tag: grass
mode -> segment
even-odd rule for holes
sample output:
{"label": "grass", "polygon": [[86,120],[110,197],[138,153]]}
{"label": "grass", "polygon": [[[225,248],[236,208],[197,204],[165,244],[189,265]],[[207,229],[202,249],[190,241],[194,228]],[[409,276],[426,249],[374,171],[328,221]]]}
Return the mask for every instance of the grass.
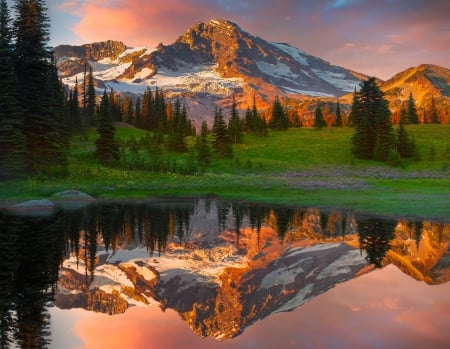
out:
{"label": "grass", "polygon": [[[234,146],[234,159],[215,159],[205,173],[196,173],[184,175],[168,170],[164,173],[151,171],[146,167],[135,169],[102,166],[93,155],[96,133],[91,129],[86,140],[79,137],[73,137],[69,161],[69,175],[64,178],[30,178],[8,182],[0,182],[0,200],[9,203],[29,199],[47,197],[61,190],[77,189],[102,198],[144,198],[154,196],[191,196],[216,195],[225,198],[300,206],[336,207],[386,215],[450,219],[450,162],[445,151],[449,145],[450,125],[410,125],[407,130],[414,136],[421,153],[421,161],[403,160],[401,168],[392,168],[376,162],[351,159],[349,144],[353,130],[348,128],[336,128],[319,130],[311,129],[293,129],[283,132],[270,131],[268,137],[262,138],[246,134],[243,144]],[[172,164],[176,169],[185,166],[190,162],[190,154],[179,155],[164,153],[159,156]],[[126,127],[117,127],[117,138],[124,140],[146,136],[144,131]],[[144,163],[149,160],[148,153],[142,150],[138,155]],[[432,146],[436,154],[435,159],[428,159],[427,154]],[[131,155],[127,153],[125,158],[130,159]]]}

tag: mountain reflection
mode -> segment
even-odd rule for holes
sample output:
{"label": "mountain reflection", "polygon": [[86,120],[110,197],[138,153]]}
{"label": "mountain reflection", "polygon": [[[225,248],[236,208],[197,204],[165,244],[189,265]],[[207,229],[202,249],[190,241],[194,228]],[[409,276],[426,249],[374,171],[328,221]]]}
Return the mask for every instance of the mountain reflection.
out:
{"label": "mountain reflection", "polygon": [[292,310],[340,283],[390,263],[394,264],[411,277],[431,284],[447,282],[450,277],[450,261],[449,254],[450,226],[441,222],[398,220],[360,215],[342,210],[323,211],[319,210],[223,201],[214,199],[187,199],[183,200],[155,200],[143,202],[111,202],[97,203],[75,210],[61,210],[51,216],[42,217],[18,216],[6,211],[0,212],[0,286],[1,348],[7,348],[15,343],[22,348],[45,348],[50,340],[48,307],[53,304],[64,309],[79,307],[112,315],[125,312],[131,305],[146,306],[153,304],[176,310],[195,333],[221,340],[239,335],[254,322],[275,313]]}

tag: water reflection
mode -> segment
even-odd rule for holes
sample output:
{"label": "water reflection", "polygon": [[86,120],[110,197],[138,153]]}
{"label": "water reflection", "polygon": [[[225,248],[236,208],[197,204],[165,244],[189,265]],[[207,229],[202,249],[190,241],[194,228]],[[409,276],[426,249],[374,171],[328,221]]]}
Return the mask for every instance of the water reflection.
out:
{"label": "water reflection", "polygon": [[0,213],[0,286],[1,348],[7,348],[15,343],[22,348],[45,348],[50,340],[48,307],[54,304],[62,309],[82,308],[111,315],[123,313],[131,306],[146,307],[155,303],[163,309],[174,309],[196,334],[221,340],[237,336],[257,321],[275,313],[290,311],[340,283],[392,262],[411,277],[433,284],[446,282],[450,277],[449,249],[450,225],[438,222],[398,220],[359,215],[341,210],[325,211],[204,199],[190,200],[156,200],[136,203],[112,202],[93,204],[81,209],[61,211],[46,217],[16,216],[7,212]]}

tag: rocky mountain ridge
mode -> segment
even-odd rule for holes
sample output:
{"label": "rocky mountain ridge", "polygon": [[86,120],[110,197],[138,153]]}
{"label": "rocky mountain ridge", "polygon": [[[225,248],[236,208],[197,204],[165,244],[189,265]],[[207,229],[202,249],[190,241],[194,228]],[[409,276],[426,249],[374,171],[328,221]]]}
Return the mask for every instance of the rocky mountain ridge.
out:
{"label": "rocky mountain ridge", "polygon": [[[164,90],[168,96],[180,95],[187,101],[190,115],[212,113],[215,103],[226,107],[230,104],[232,94],[236,97],[239,107],[244,109],[256,98],[260,107],[268,109],[276,96],[291,102],[292,107],[296,105],[295,101],[319,100],[332,101],[341,98],[342,103],[351,103],[352,93],[367,76],[362,73],[336,66],[285,43],[274,43],[252,35],[234,23],[226,20],[215,19],[204,23],[200,22],[190,28],[173,43],[168,45],[160,44],[152,50],[144,47],[131,48],[119,41],[109,41],[78,46],[61,45],[54,48],[58,68],[64,83],[72,87],[76,79],[81,83],[87,65],[92,67],[99,93],[106,89],[121,93],[141,94],[148,88],[159,88]],[[413,67],[397,74],[385,82],[378,80],[393,109],[399,109],[412,92],[419,108],[429,109],[432,97],[447,121],[449,117],[450,101],[450,69],[424,64],[418,67]]]}

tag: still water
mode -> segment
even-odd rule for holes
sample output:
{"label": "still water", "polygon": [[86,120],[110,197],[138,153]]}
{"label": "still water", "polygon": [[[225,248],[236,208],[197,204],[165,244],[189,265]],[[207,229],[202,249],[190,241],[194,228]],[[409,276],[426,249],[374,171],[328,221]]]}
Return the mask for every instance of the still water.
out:
{"label": "still water", "polygon": [[0,292],[1,348],[107,349],[182,348],[376,348],[450,348],[450,224],[431,220],[417,221],[374,217],[341,210],[325,210],[262,205],[202,198],[169,200],[156,199],[143,202],[102,202],[76,208],[54,210],[44,215],[19,215],[6,211],[0,212]]}

